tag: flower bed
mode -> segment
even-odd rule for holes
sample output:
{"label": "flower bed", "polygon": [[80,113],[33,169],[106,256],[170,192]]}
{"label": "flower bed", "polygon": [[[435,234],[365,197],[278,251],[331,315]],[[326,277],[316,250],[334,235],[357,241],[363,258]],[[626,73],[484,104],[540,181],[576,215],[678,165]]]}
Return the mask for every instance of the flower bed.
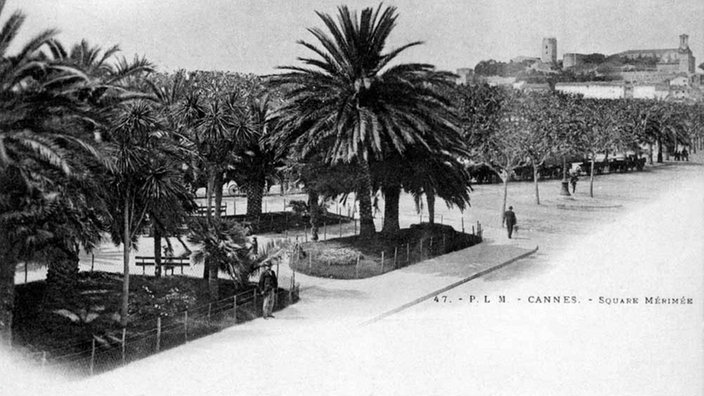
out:
{"label": "flower bed", "polygon": [[385,236],[381,234],[374,238],[365,240],[355,236],[332,239],[324,241],[302,243],[293,254],[290,265],[296,271],[313,276],[341,279],[356,279],[374,276],[430,258],[469,247],[481,242],[481,236],[455,231],[451,226],[425,223],[418,225],[413,225],[408,229],[403,229],[395,236]]}

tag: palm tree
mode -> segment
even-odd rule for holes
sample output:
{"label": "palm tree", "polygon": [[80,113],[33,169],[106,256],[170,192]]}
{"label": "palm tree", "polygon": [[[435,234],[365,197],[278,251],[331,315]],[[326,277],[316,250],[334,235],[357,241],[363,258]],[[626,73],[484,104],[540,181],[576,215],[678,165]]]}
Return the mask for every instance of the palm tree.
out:
{"label": "palm tree", "polygon": [[223,271],[229,274],[237,286],[243,285],[255,268],[253,260],[249,256],[249,251],[246,246],[245,229],[235,222],[216,218],[210,219],[194,218],[190,224],[189,242],[200,245],[200,247],[192,253],[192,261],[197,264],[203,263],[210,274],[208,278],[208,288],[211,300],[217,301],[219,297],[218,272]]}
{"label": "palm tree", "polygon": [[384,211],[383,234],[387,236],[395,236],[400,229],[399,224],[399,202],[401,190],[404,190],[412,195],[419,207],[421,197],[425,195],[429,216],[429,222],[434,223],[435,198],[439,197],[444,200],[449,207],[458,206],[462,211],[469,205],[470,177],[468,172],[464,165],[460,162],[458,153],[443,151],[429,152],[423,148],[419,149],[409,149],[404,157],[390,158],[382,163],[373,165],[375,184],[379,184],[384,197]]}
{"label": "palm tree", "polygon": [[345,6],[339,7],[338,24],[329,14],[317,13],[329,32],[316,28],[308,29],[319,42],[320,47],[300,40],[301,45],[316,54],[318,58],[300,58],[307,67],[287,66],[281,68],[289,72],[271,77],[270,84],[283,90],[285,103],[278,112],[284,129],[280,135],[280,143],[289,145],[304,158],[319,153],[328,163],[357,162],[359,171],[357,195],[360,205],[360,237],[369,238],[375,234],[371,200],[372,186],[370,161],[381,160],[392,152],[403,154],[409,146],[444,146],[455,131],[454,118],[449,110],[450,103],[436,87],[450,85],[450,73],[436,72],[430,64],[391,64],[405,50],[422,42],[412,42],[384,54],[386,42],[398,19],[395,7],[380,7],[375,9],[365,8],[359,17]]}
{"label": "palm tree", "polygon": [[250,119],[249,132],[235,149],[233,162],[231,168],[226,174],[226,178],[234,180],[238,185],[246,188],[247,200],[247,217],[254,218],[261,214],[264,189],[267,184],[271,185],[279,177],[284,164],[284,154],[271,143],[269,136],[276,133],[277,127],[276,121],[271,118],[272,108],[271,101],[268,95],[250,99],[248,111]]}
{"label": "palm tree", "polygon": [[[0,339],[8,340],[11,334],[15,268],[18,261],[36,258],[36,248],[56,237],[57,233],[41,224],[41,217],[47,215],[46,203],[52,201],[67,205],[71,202],[59,197],[57,202],[53,197],[68,180],[76,181],[85,180],[82,162],[86,157],[98,157],[97,151],[82,135],[85,124],[95,123],[95,115],[81,103],[66,95],[65,90],[84,80],[85,76],[74,68],[49,61],[40,51],[55,34],[55,30],[45,30],[31,39],[13,55],[6,53],[26,18],[17,10],[8,19],[0,30],[0,137],[0,197],[0,322]],[[0,0],[0,15],[6,2]]]}
{"label": "palm tree", "polygon": [[169,187],[161,186],[159,182],[168,176],[168,171],[156,166],[152,159],[158,154],[161,132],[160,120],[156,111],[144,101],[135,103],[127,103],[120,106],[116,110],[107,132],[106,141],[110,147],[114,164],[109,181],[110,188],[114,193],[110,195],[110,206],[113,216],[112,239],[116,244],[123,243],[123,296],[121,311],[121,320],[123,325],[127,324],[129,295],[129,271],[130,253],[138,232],[149,212],[152,196],[155,192],[159,194]]}

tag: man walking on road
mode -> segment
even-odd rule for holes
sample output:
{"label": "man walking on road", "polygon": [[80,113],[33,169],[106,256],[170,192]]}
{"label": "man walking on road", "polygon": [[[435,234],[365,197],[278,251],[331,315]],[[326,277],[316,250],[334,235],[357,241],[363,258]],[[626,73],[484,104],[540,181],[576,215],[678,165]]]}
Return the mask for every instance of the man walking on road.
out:
{"label": "man walking on road", "polygon": [[503,222],[506,226],[508,234],[508,238],[511,240],[514,227],[517,223],[516,215],[513,211],[513,207],[509,205],[509,209],[504,213],[503,220]]}
{"label": "man walking on road", "polygon": [[271,267],[271,262],[267,262],[265,265],[265,271],[261,274],[259,282],[259,288],[261,293],[264,297],[262,310],[264,319],[271,317],[273,318],[272,312],[274,306],[275,294],[278,287],[277,281],[277,277]]}

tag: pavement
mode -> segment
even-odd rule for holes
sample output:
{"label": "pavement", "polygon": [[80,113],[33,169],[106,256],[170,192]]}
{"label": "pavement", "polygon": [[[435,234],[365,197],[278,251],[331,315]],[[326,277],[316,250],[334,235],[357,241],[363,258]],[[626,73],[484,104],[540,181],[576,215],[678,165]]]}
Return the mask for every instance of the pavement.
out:
{"label": "pavement", "polygon": [[[500,225],[500,186],[476,186],[471,209],[463,214],[452,208],[438,208],[437,216],[456,226],[482,221],[485,243],[375,277],[358,280],[334,280],[295,275],[302,290],[300,302],[276,314],[276,320],[254,320],[73,385],[55,377],[57,394],[106,393],[137,394],[322,394],[464,394],[475,389],[490,394],[699,394],[701,380],[691,374],[704,366],[701,360],[683,347],[698,339],[694,350],[701,352],[702,244],[691,238],[681,238],[683,220],[694,217],[693,231],[701,232],[704,184],[701,157],[693,156],[694,162],[655,166],[647,172],[602,176],[595,183],[596,198],[587,197],[584,177],[576,195],[567,199],[556,195],[558,181],[541,182],[542,206],[533,205],[532,183],[511,183],[509,201],[516,209],[520,229],[517,237],[509,241]],[[692,296],[696,302],[682,311],[655,311],[675,323],[659,327],[630,311],[599,312],[596,304],[588,309],[549,304],[536,308],[515,303],[499,310],[493,304],[467,306],[456,303],[462,298],[504,295],[514,299],[532,296],[575,295],[582,299],[599,298],[600,293],[620,297],[645,291],[666,295],[681,294]],[[674,328],[687,328],[675,334],[677,340],[658,339],[662,346],[651,353],[643,348],[648,337]],[[463,282],[476,274],[533,251],[539,245],[540,251],[483,277]],[[401,226],[419,220],[406,196],[402,202]],[[456,304],[440,304],[432,299],[416,300],[440,292]],[[662,267],[669,255],[686,264],[666,270]],[[649,393],[643,371],[656,376],[655,391]],[[571,334],[586,338],[596,335],[599,344],[579,344]],[[638,326],[612,325],[609,331],[609,323],[619,323],[619,316],[634,319]],[[580,381],[586,384],[622,384],[609,393],[607,386],[575,387]],[[684,382],[675,393],[660,392],[675,381]],[[560,377],[550,378],[550,369],[562,373],[569,381],[560,386]],[[610,348],[622,354],[620,359],[608,359]],[[628,335],[618,331],[632,331],[637,341],[627,343]],[[627,370],[634,361],[642,372]],[[257,380],[265,372],[270,384]],[[614,260],[625,263],[612,271]],[[661,239],[668,244],[662,247],[652,242]],[[647,323],[648,332],[635,331]],[[521,367],[522,373],[512,371],[511,366]],[[635,259],[625,261],[622,251]],[[697,321],[686,321],[693,312]],[[551,353],[542,357],[540,347]],[[678,198],[687,207],[677,207]],[[289,276],[284,265],[281,276]],[[373,325],[359,327],[372,319]],[[681,358],[666,360],[668,354]],[[645,286],[663,284],[660,289]],[[680,363],[680,374],[673,369]],[[151,380],[169,377],[168,381]],[[531,387],[521,388],[522,381]]]}

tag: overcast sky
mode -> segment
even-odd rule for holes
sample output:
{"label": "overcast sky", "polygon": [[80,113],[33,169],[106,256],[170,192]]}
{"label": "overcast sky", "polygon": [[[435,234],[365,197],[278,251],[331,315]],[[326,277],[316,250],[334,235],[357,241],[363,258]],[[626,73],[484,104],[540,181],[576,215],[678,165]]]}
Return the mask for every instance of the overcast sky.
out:
{"label": "overcast sky", "polygon": [[[341,2],[305,0],[8,0],[2,18],[3,23],[14,9],[22,9],[28,18],[17,41],[21,43],[45,28],[59,28],[62,42],[69,44],[85,38],[104,47],[119,43],[125,56],[145,55],[163,70],[185,69],[225,70],[266,74],[274,72],[277,65],[296,64],[296,57],[308,54],[295,42],[300,39],[313,40],[305,28],[321,24],[314,11],[334,13]],[[704,0],[516,0],[397,0],[384,3],[397,6],[400,16],[389,44],[393,46],[420,39],[424,45],[408,51],[400,60],[433,63],[440,69],[453,70],[462,67],[474,67],[478,61],[485,59],[508,60],[517,55],[538,56],[542,37],[557,37],[559,60],[564,52],[599,52],[607,54],[630,49],[677,48],[680,33],[687,33],[698,65],[704,62]],[[355,9],[379,4],[371,1],[348,0],[343,3]]]}

